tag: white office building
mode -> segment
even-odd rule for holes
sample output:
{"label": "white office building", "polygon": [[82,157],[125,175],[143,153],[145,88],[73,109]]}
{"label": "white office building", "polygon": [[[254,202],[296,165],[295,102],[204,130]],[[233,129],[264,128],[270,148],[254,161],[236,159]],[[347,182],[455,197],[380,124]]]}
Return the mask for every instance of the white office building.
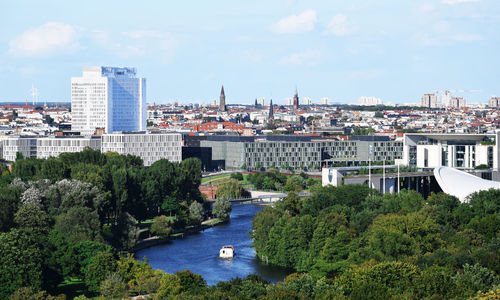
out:
{"label": "white office building", "polygon": [[2,144],[3,144],[2,158],[7,161],[16,161],[16,156],[18,152],[22,154],[24,158],[37,158],[37,136],[11,136],[3,140]]}
{"label": "white office building", "polygon": [[161,133],[129,132],[106,134],[102,136],[101,152],[115,152],[121,154],[129,154],[139,156],[143,161],[145,166],[149,166],[156,161],[160,159],[165,158],[173,162],[180,162],[182,159],[182,136],[178,133]]}
{"label": "white office building", "polygon": [[45,159],[51,157],[58,157],[61,153],[70,152],[80,152],[87,148],[91,148],[95,150],[101,150],[101,136],[50,136],[48,137],[41,137],[37,139],[36,144],[36,153],[37,158],[41,158]]}
{"label": "white office building", "polygon": [[104,129],[106,133],[111,133],[117,131],[142,131],[146,130],[146,82],[145,78],[136,78],[136,68],[108,67],[84,67],[82,77],[72,77],[71,83],[72,130],[79,132],[83,135],[93,135],[96,129]]}
{"label": "white office building", "polygon": [[403,160],[401,164],[425,169],[426,168],[430,169],[442,166],[464,169],[473,169],[480,165],[485,165],[494,170],[498,170],[500,154],[498,140],[500,134],[431,134],[405,134],[403,146]]}

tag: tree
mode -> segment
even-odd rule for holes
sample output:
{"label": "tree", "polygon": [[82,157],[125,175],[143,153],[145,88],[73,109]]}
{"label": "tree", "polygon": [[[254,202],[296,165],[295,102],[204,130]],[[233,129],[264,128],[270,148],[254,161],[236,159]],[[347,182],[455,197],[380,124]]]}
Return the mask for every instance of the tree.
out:
{"label": "tree", "polygon": [[163,215],[162,216],[158,216],[154,218],[154,222],[151,227],[151,233],[158,236],[162,239],[168,239],[173,230],[172,231],[171,222],[169,218]]}
{"label": "tree", "polygon": [[243,192],[243,189],[240,182],[238,180],[231,178],[226,178],[220,183],[219,184],[217,189],[216,194],[217,199],[236,199],[241,197]]}
{"label": "tree", "polygon": [[223,198],[217,198],[214,204],[213,203],[213,208],[212,210],[214,215],[219,219],[223,221],[229,220],[231,210],[231,203],[227,200]]}
{"label": "tree", "polygon": [[87,268],[85,272],[85,282],[89,290],[90,291],[96,293],[100,291],[101,282],[107,278],[111,274],[116,271],[117,267],[117,263],[112,254],[105,252],[99,252],[96,256],[92,258],[91,262]]}
{"label": "tree", "polygon": [[32,186],[22,193],[21,200],[22,204],[27,205],[35,205],[41,207],[43,206],[42,201],[42,195],[38,188]]}
{"label": "tree", "polygon": [[285,192],[289,192],[294,191],[298,192],[304,189],[306,185],[305,179],[301,176],[297,175],[294,175],[287,178],[286,184],[283,189]]}
{"label": "tree", "polygon": [[180,207],[177,199],[173,196],[167,196],[163,202],[161,206],[162,210],[169,214],[171,217],[173,212],[175,216],[176,215]]}
{"label": "tree", "polygon": [[27,232],[29,232],[38,236],[43,235],[47,235],[49,231],[50,227],[50,219],[46,212],[40,209],[40,207],[33,204],[28,204],[20,207],[14,216],[14,220],[18,228]]}
{"label": "tree", "polygon": [[124,249],[132,249],[136,244],[138,240],[139,236],[139,229],[136,225],[137,223],[136,219],[126,212],[119,215],[118,220],[114,223],[112,227],[113,239],[115,246]]}
{"label": "tree", "polygon": [[115,272],[110,274],[101,282],[99,290],[102,296],[112,299],[121,299],[126,296],[126,284],[118,273]]}
{"label": "tree", "polygon": [[496,276],[494,272],[477,264],[473,265],[465,264],[463,267],[463,273],[458,273],[453,279],[458,287],[462,288],[466,291],[472,291],[474,294],[478,291],[488,291],[497,280],[498,282],[498,276]]}
{"label": "tree", "polygon": [[8,231],[14,224],[13,219],[14,219],[14,215],[18,208],[19,204],[19,199],[22,192],[24,188],[17,186],[9,186],[7,187],[0,187],[0,232],[4,231]]}
{"label": "tree", "polygon": [[101,234],[101,226],[98,215],[95,211],[87,207],[77,207],[69,208],[67,212],[56,217],[56,222],[54,228],[59,232],[67,236],[70,242],[75,243],[87,240],[99,241],[103,241]]}
{"label": "tree", "polygon": [[230,176],[231,178],[239,181],[243,181],[244,177],[243,179],[243,174],[239,172],[235,173],[232,173]]}
{"label": "tree", "polygon": [[204,220],[204,210],[202,205],[198,202],[192,202],[189,208],[189,216],[193,224],[198,225]]}
{"label": "tree", "polygon": [[11,295],[10,294],[9,300],[24,300],[28,299],[33,300],[65,300],[66,298],[64,294],[62,294],[58,296],[52,296],[45,291],[44,290],[40,291],[36,291],[31,287],[24,287],[17,290]]}
{"label": "tree", "polygon": [[15,229],[5,233],[0,233],[0,298],[5,299],[16,290],[22,287],[30,286],[36,290],[41,290],[43,278],[42,275],[42,264],[43,256],[33,236],[19,230]]}
{"label": "tree", "polygon": [[292,216],[298,215],[300,213],[302,206],[302,202],[299,196],[294,192],[290,192],[284,199],[279,201],[275,204],[276,208],[284,211],[288,211]]}
{"label": "tree", "polygon": [[68,176],[69,170],[66,169],[66,167],[62,161],[56,158],[51,157],[45,160],[44,160],[41,166],[40,176],[45,179],[49,179],[53,182],[60,180]]}

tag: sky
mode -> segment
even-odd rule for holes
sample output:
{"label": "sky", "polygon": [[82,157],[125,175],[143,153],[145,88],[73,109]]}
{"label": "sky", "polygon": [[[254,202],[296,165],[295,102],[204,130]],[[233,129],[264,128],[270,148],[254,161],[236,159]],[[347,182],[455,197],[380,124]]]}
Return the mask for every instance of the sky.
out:
{"label": "sky", "polygon": [[424,93],[448,90],[458,90],[453,94],[465,97],[468,102],[486,102],[491,96],[500,95],[500,0],[336,0],[314,1],[275,0],[271,1],[152,1],[109,1],[105,0],[53,1],[2,0],[0,4],[0,102],[31,100],[30,90],[33,83],[38,90],[40,101],[70,101],[70,79],[81,76],[83,66],[136,66],[138,75],[147,79],[147,103],[209,103],[218,98],[223,83],[226,95],[226,103],[252,104],[256,98],[273,99],[274,104],[282,104],[298,90],[299,97],[311,97],[314,103],[327,96],[331,103],[356,103],[360,96],[380,97],[384,103],[417,103]]}

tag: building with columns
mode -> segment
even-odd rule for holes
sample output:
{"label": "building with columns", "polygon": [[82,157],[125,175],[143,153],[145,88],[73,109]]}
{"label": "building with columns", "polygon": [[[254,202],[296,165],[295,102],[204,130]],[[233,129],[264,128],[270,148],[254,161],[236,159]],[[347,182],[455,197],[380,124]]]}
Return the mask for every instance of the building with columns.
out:
{"label": "building with columns", "polygon": [[500,136],[499,131],[495,134],[445,134],[433,133],[423,134],[417,133],[405,134],[403,145],[403,160],[395,163],[425,169],[430,169],[442,166],[451,167],[461,169],[473,169],[480,165],[485,165],[494,170],[498,170],[499,164],[499,149],[498,140]]}

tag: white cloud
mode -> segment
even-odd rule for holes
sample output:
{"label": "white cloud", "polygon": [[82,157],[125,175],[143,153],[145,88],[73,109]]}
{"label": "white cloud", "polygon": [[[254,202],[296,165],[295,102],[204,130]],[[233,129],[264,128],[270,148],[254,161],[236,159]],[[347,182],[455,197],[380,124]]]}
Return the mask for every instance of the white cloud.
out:
{"label": "white cloud", "polygon": [[168,33],[159,32],[155,31],[141,30],[127,32],[123,32],[120,34],[111,34],[105,31],[99,30],[93,30],[90,36],[103,48],[120,57],[126,58],[133,57],[142,57],[155,56],[159,58],[161,62],[165,63],[169,61],[175,56],[179,43],[175,37]]}
{"label": "white cloud", "polygon": [[327,33],[330,34],[337,36],[344,36],[348,35],[352,33],[352,28],[351,30],[349,22],[347,16],[342,14],[336,14],[330,21],[327,26]]}
{"label": "white cloud", "polygon": [[79,38],[78,31],[74,26],[58,22],[49,22],[38,27],[29,29],[14,39],[9,42],[9,54],[17,56],[43,56],[50,55],[57,52],[70,52],[75,50],[79,46],[78,39]]}
{"label": "white cloud", "polygon": [[286,66],[313,66],[318,64],[321,60],[322,55],[320,50],[309,49],[302,52],[294,53],[290,55],[285,57],[279,61],[279,64]]}
{"label": "white cloud", "polygon": [[461,3],[469,3],[478,2],[481,0],[442,0],[441,2],[444,4],[449,4],[451,5]]}
{"label": "white cloud", "polygon": [[271,26],[271,28],[274,32],[281,33],[301,33],[311,31],[313,30],[317,21],[316,10],[310,9],[305,11],[298,15],[291,15],[287,17],[281,19],[276,23]]}

